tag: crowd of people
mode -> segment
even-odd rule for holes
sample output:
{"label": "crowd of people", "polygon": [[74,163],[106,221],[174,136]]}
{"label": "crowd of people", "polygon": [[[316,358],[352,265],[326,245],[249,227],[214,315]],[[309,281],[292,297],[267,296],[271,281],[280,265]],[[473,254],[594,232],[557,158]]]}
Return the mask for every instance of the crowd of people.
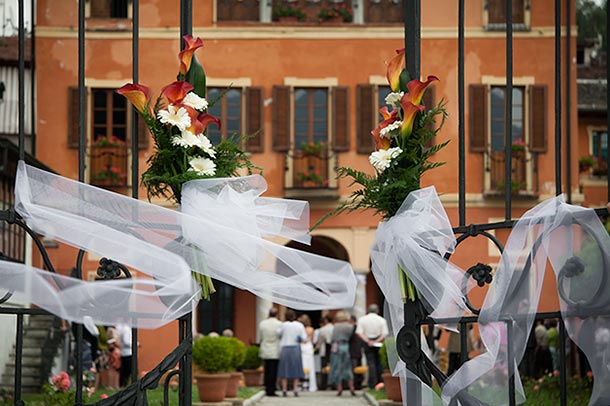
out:
{"label": "crowd of people", "polygon": [[388,334],[388,328],[385,319],[379,315],[378,305],[371,305],[366,315],[357,319],[345,311],[338,311],[334,316],[325,314],[318,329],[314,328],[308,315],[304,314],[297,318],[295,311],[288,308],[284,315],[284,321],[280,321],[277,308],[271,308],[268,317],[259,324],[260,356],[264,362],[264,383],[267,396],[277,396],[278,384],[283,396],[287,396],[290,384],[294,396],[298,396],[300,387],[309,391],[336,389],[337,395],[341,396],[346,382],[352,396],[362,384],[360,376],[354,377],[354,368],[361,365],[364,354],[368,368],[368,385],[373,388],[382,381],[381,377],[382,369],[379,353],[383,341]]}

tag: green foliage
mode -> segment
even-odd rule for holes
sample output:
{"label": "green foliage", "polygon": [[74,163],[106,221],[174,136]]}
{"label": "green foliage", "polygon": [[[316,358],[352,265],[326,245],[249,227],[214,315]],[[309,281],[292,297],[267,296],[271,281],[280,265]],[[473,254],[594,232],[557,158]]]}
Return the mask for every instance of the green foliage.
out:
{"label": "green foliage", "polygon": [[331,19],[337,17],[341,17],[344,22],[351,22],[353,17],[353,12],[351,8],[346,5],[346,3],[342,3],[340,4],[327,7],[323,6],[318,13],[318,19],[323,20]]}
{"label": "green foliage", "polygon": [[[431,169],[441,166],[445,162],[429,162],[430,157],[447,145],[448,141],[429,147],[427,145],[429,140],[437,135],[442,126],[447,115],[445,108],[445,102],[441,100],[439,104],[419,115],[411,135],[402,141],[401,147],[403,152],[398,158],[393,160],[389,168],[373,175],[347,167],[341,167],[337,169],[338,178],[351,178],[350,186],[357,185],[361,187],[350,195],[349,199],[332,212],[328,214],[315,224],[314,229],[328,217],[345,212],[350,212],[361,209],[371,209],[386,219],[392,218],[398,210],[409,193],[420,188],[421,175]],[[440,123],[435,127],[436,122],[440,117]]]}
{"label": "green foliage", "polygon": [[233,345],[227,337],[216,337],[204,336],[194,341],[193,346],[193,351],[192,355],[193,361],[199,370],[208,373],[222,373],[230,371],[233,358]]}
{"label": "green foliage", "polygon": [[46,406],[71,406],[75,404],[75,394],[74,390],[70,390],[64,391],[59,390],[51,384],[44,384],[42,388],[43,396],[43,404]]}
{"label": "green foliage", "polygon": [[581,172],[586,171],[590,168],[595,166],[596,164],[596,160],[593,156],[587,155],[589,156],[584,156],[580,157],[578,162],[579,164],[579,171]]}
{"label": "green foliage", "polygon": [[380,349],[379,350],[380,363],[385,370],[389,370],[389,363],[388,359],[386,341],[384,340]]}
{"label": "green foliage", "polygon": [[186,81],[194,86],[194,92],[201,97],[205,98],[206,92],[206,77],[205,72],[202,66],[197,59],[195,55],[193,55],[190,68],[188,72],[186,73],[185,78]]}
{"label": "green foliage", "polygon": [[245,358],[246,350],[246,346],[242,341],[235,337],[229,337],[228,340],[231,346],[231,370],[237,370],[237,368],[243,364]]}
{"label": "green foliage", "polygon": [[299,21],[304,20],[307,16],[303,9],[299,7],[293,5],[289,3],[280,2],[275,9],[275,17],[296,17]]}
{"label": "green foliage", "polygon": [[599,34],[603,40],[602,49],[607,50],[606,29],[607,29],[605,19],[607,4],[607,0],[603,1],[603,5],[599,5],[595,0],[576,0],[576,17],[578,29],[578,42],[582,44],[591,39],[597,39]]}
{"label": "green foliage", "polygon": [[259,368],[262,364],[262,360],[259,356],[259,347],[255,345],[251,345],[246,348],[245,357],[242,366],[243,369],[248,370],[253,370]]}

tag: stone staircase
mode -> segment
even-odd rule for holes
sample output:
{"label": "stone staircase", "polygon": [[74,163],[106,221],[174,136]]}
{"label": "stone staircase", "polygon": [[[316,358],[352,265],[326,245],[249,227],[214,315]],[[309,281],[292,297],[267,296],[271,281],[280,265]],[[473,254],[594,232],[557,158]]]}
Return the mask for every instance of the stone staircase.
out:
{"label": "stone staircase", "polygon": [[[51,356],[51,362],[57,351],[57,344],[50,343],[47,339],[48,334],[53,331],[54,315],[30,315],[28,324],[24,323],[23,345],[21,374],[22,390],[23,393],[33,393],[41,391],[41,377],[43,365],[43,349],[46,356]],[[14,391],[15,363],[15,346],[12,347],[10,357],[0,381],[0,388],[10,391]]]}

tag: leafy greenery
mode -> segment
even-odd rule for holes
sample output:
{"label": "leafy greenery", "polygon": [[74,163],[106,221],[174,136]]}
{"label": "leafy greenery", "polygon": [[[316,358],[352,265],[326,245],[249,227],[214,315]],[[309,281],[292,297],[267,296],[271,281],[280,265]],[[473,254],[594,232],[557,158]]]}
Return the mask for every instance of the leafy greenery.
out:
{"label": "leafy greenery", "polygon": [[193,354],[192,352],[193,361],[199,370],[208,373],[221,373],[230,371],[233,359],[233,345],[227,337],[216,337],[204,336],[194,341],[193,346]]}
{"label": "leafy greenery", "polygon": [[298,21],[304,20],[307,16],[303,9],[299,7],[293,5],[289,3],[281,2],[275,7],[275,13],[276,17],[296,17]]}
{"label": "leafy greenery", "polygon": [[576,15],[578,30],[578,42],[582,44],[586,42],[586,40],[598,38],[598,34],[603,39],[602,48],[605,52],[607,48],[606,31],[606,18],[607,0],[604,0],[603,5],[599,5],[595,0],[576,0]]}
{"label": "leafy greenery", "polygon": [[326,20],[338,17],[341,17],[344,22],[351,22],[353,17],[353,13],[352,8],[348,7],[346,3],[342,3],[339,5],[335,5],[327,7],[323,6],[318,13],[318,18],[321,20]]}
{"label": "leafy greenery", "polygon": [[249,370],[253,370],[259,368],[262,364],[262,360],[259,355],[259,347],[255,345],[249,345],[246,349],[244,360],[242,366],[243,369]]}
{"label": "leafy greenery", "polygon": [[380,363],[385,370],[389,370],[389,364],[385,339],[380,349],[379,350]]}
{"label": "leafy greenery", "polygon": [[246,346],[242,341],[235,337],[229,337],[228,340],[231,346],[231,370],[237,370],[237,368],[243,364],[245,358],[246,350]]}

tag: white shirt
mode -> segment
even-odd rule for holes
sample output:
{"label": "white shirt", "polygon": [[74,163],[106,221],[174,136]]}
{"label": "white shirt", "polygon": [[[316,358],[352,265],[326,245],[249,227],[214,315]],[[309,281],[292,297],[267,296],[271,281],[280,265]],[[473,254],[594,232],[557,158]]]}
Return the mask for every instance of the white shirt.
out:
{"label": "white shirt", "polygon": [[308,340],[308,338],[303,324],[297,321],[293,321],[291,322],[287,321],[282,324],[278,330],[278,332],[281,336],[280,347],[289,346],[295,346],[299,344]]}
{"label": "white shirt", "polygon": [[131,327],[125,324],[117,324],[115,327],[119,337],[120,355],[123,357],[132,355],[132,331]]}
{"label": "white shirt", "polygon": [[277,330],[282,324],[276,317],[271,317],[264,320],[259,323],[259,330],[260,342],[259,355],[261,359],[279,359],[279,350],[280,336]]}
{"label": "white shirt", "polygon": [[375,313],[368,313],[368,314],[359,318],[357,324],[356,333],[365,337],[369,339],[375,339],[381,336],[386,337],[389,333],[387,323],[385,319]]}
{"label": "white shirt", "polygon": [[316,345],[319,349],[319,356],[326,356],[326,344],[330,345],[332,342],[331,340],[333,332],[333,327],[334,327],[332,323],[327,323],[318,330],[318,337],[316,341]]}

